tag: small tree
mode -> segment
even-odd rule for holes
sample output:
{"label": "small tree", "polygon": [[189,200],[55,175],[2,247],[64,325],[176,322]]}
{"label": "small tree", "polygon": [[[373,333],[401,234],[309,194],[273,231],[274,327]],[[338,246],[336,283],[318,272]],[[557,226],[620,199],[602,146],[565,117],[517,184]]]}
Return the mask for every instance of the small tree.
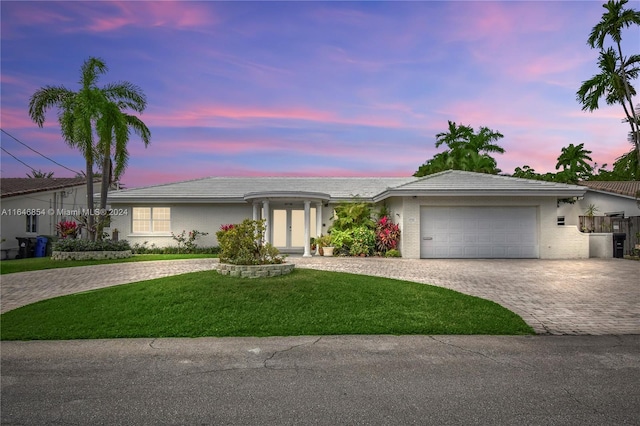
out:
{"label": "small tree", "polygon": [[277,264],[284,263],[285,259],[280,254],[278,250],[270,244],[264,241],[265,221],[261,220],[256,221],[247,219],[240,224],[235,225],[223,225],[220,230],[216,233],[220,249],[219,262],[240,265],[248,265]]}

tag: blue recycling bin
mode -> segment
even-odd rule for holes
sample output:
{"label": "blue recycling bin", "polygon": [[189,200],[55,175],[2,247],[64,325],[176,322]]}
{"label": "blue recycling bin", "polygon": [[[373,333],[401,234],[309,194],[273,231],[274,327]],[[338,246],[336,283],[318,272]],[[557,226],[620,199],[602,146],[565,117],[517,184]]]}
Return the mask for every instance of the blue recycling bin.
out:
{"label": "blue recycling bin", "polygon": [[34,257],[45,257],[46,255],[46,251],[47,239],[46,237],[38,236],[36,240],[36,246],[35,248]]}

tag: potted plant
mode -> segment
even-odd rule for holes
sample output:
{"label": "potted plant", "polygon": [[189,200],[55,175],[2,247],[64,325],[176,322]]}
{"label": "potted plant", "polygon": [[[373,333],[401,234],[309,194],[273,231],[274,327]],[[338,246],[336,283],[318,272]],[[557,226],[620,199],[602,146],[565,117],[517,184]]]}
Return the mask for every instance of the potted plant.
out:
{"label": "potted plant", "polygon": [[315,238],[315,242],[318,248],[319,255],[329,256],[333,256],[333,248],[331,245],[331,235],[321,235]]}

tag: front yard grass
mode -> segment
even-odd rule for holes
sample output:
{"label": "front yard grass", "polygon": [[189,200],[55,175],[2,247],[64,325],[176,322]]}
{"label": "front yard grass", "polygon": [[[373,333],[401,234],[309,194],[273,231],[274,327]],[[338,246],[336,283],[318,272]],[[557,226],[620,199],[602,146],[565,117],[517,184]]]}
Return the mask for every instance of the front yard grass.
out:
{"label": "front yard grass", "polygon": [[106,264],[115,263],[163,260],[189,259],[200,258],[214,258],[219,256],[212,254],[143,254],[141,255],[134,255],[130,258],[122,259],[88,260],[57,260],[55,261],[48,257],[38,258],[32,258],[9,260],[4,260],[0,262],[0,274],[6,274],[22,272],[49,269]]}
{"label": "front yard grass", "polygon": [[273,336],[367,334],[462,334],[517,335],[533,334],[533,330],[516,314],[493,302],[442,288],[417,283],[351,274],[298,269],[286,276],[261,279],[242,279],[219,275],[211,270],[112,287],[43,301],[10,311],[0,316],[2,340],[27,340],[231,336]]}

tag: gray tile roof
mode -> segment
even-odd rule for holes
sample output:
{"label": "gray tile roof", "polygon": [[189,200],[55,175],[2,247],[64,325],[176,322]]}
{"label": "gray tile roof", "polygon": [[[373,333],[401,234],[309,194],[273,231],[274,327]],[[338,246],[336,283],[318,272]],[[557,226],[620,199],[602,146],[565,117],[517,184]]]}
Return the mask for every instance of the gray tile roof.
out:
{"label": "gray tile roof", "polygon": [[246,194],[261,192],[316,192],[328,194],[332,200],[347,200],[356,196],[369,199],[391,187],[400,185],[416,179],[412,177],[395,178],[380,177],[235,177],[210,177],[200,179],[154,186],[110,192],[109,197],[110,202],[139,199],[144,200],[194,200],[243,201]]}
{"label": "gray tile roof", "polygon": [[86,179],[81,177],[82,178],[0,178],[0,184],[1,196],[2,198],[46,191],[56,190],[74,186],[86,185]]}
{"label": "gray tile roof", "polygon": [[447,171],[422,178],[410,177],[211,177],[181,182],[109,192],[109,203],[136,202],[242,202],[245,195],[262,192],[269,193],[286,192],[313,192],[329,194],[331,201],[347,200],[357,197],[373,201],[379,201],[391,196],[416,195],[537,195],[570,197],[584,194],[586,188],[578,186],[459,171]]}
{"label": "gray tile roof", "polygon": [[399,195],[534,195],[580,196],[586,191],[581,186],[552,182],[517,178],[506,176],[470,172],[454,170],[448,170],[435,174],[426,176],[396,187],[390,192]]}

